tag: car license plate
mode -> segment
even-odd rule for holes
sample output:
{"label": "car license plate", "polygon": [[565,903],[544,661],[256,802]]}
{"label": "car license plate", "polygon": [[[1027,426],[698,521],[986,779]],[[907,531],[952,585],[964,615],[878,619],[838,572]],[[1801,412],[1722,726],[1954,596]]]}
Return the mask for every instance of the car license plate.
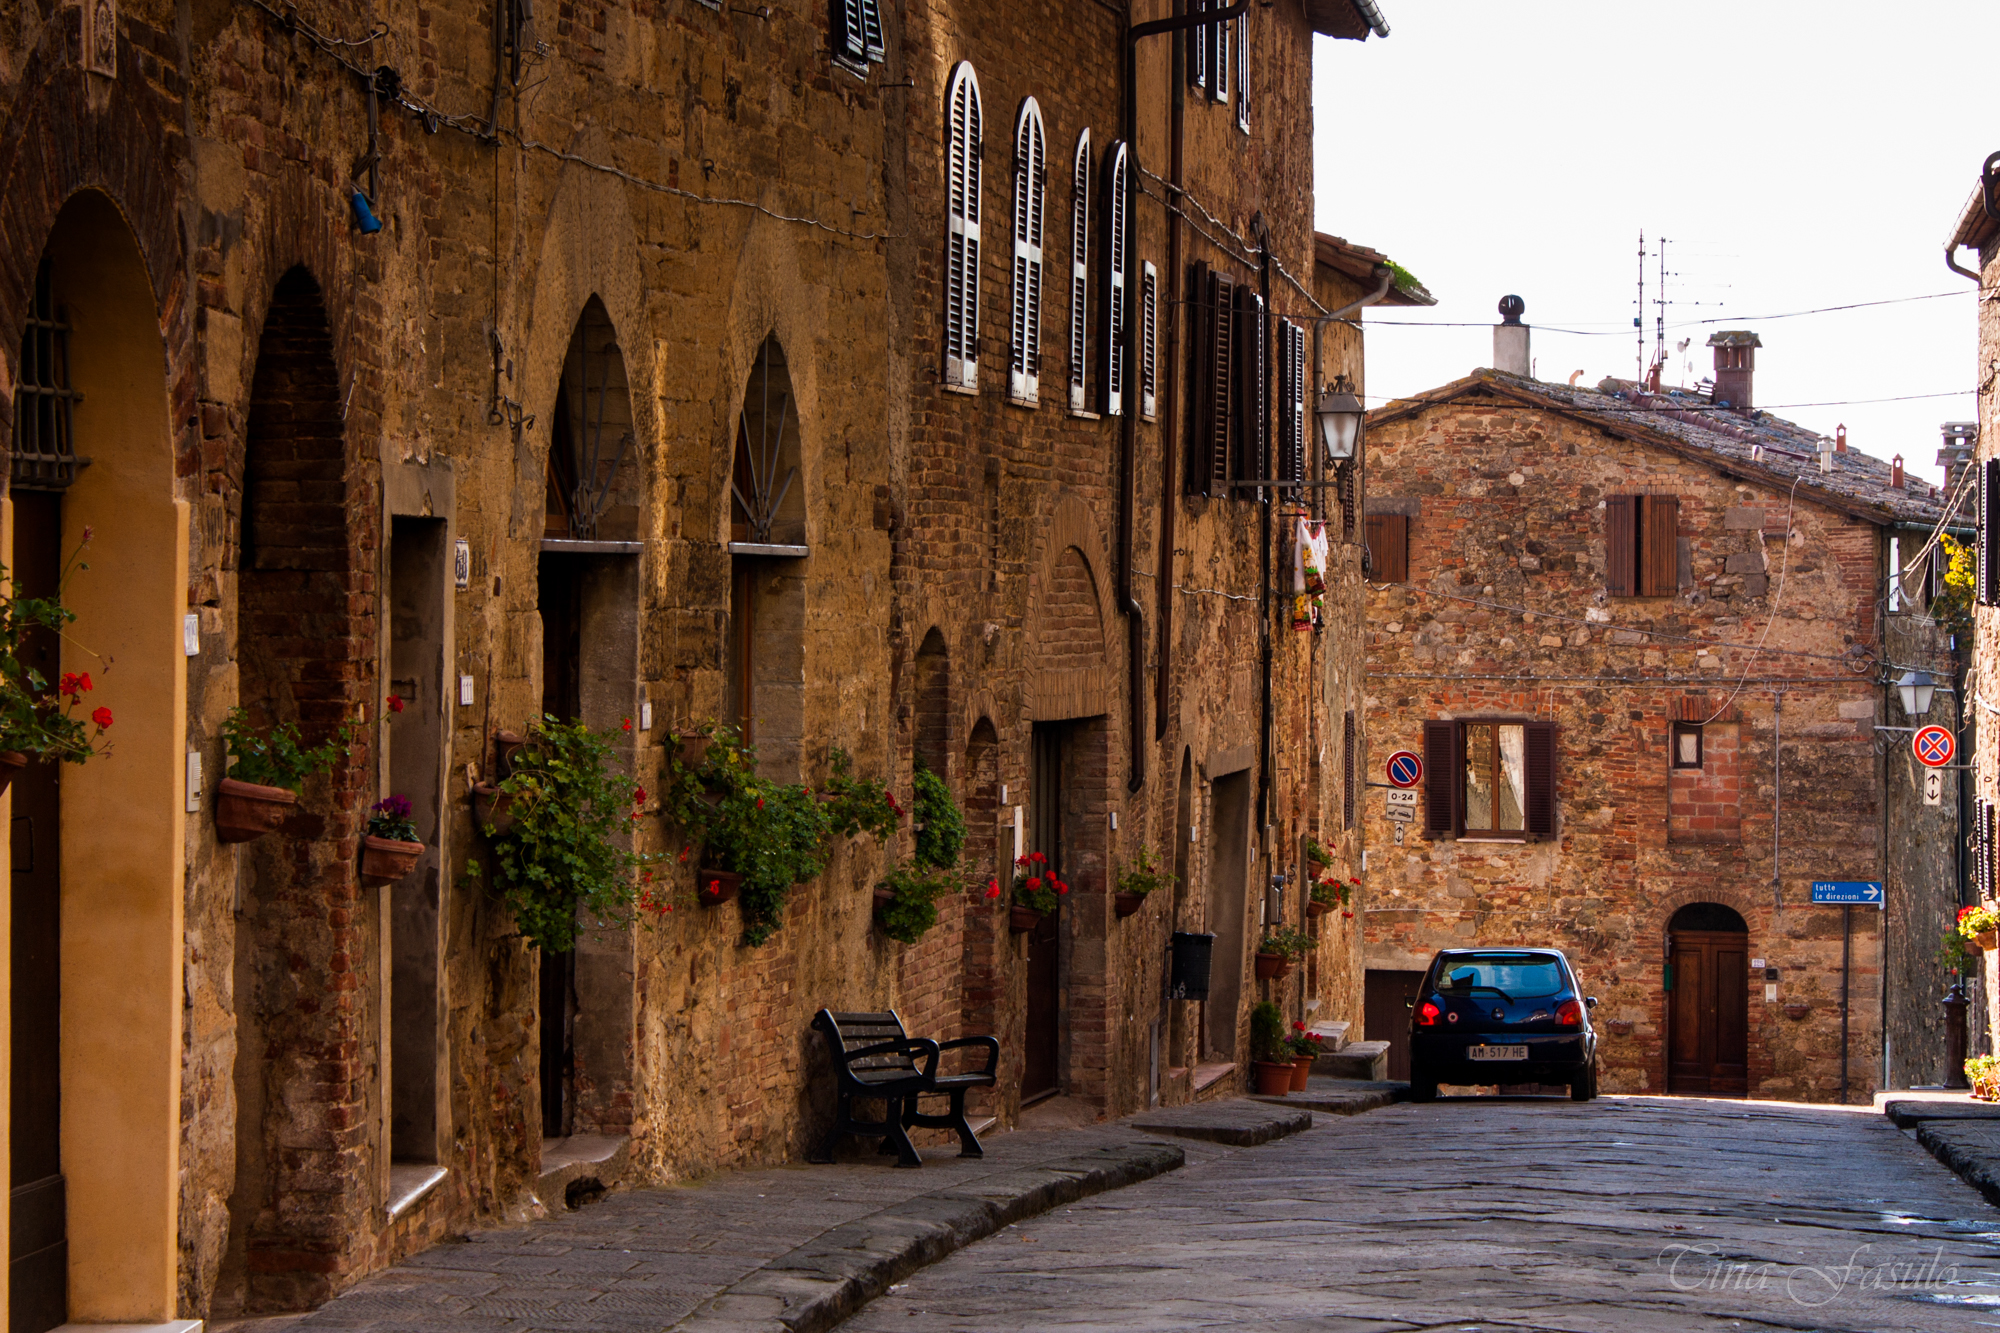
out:
{"label": "car license plate", "polygon": [[1480,1045],[1468,1048],[1468,1057],[1473,1060],[1501,1061],[1506,1060],[1527,1060],[1527,1047],[1523,1045]]}

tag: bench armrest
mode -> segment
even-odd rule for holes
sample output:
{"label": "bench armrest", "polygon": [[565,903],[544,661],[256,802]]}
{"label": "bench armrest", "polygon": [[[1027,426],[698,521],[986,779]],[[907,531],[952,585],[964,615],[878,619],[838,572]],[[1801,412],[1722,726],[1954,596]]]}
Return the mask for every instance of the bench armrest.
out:
{"label": "bench armrest", "polygon": [[940,1045],[932,1039],[909,1037],[844,1052],[839,1059],[844,1071],[851,1070],[853,1060],[879,1055],[894,1054],[907,1054],[914,1058],[923,1058],[926,1062],[921,1075],[926,1083],[934,1080],[940,1052]]}
{"label": "bench armrest", "polygon": [[970,1037],[944,1042],[937,1046],[940,1052],[958,1048],[984,1046],[988,1052],[986,1068],[982,1072],[988,1075],[995,1075],[999,1053],[999,1045],[996,1038],[990,1035]]}

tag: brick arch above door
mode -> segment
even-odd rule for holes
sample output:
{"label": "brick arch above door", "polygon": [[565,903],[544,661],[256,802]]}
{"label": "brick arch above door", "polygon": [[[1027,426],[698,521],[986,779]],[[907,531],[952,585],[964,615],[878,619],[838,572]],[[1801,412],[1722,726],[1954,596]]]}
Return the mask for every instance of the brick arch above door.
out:
{"label": "brick arch above door", "polygon": [[1701,885],[1672,890],[1654,899],[1648,907],[1649,927],[1655,937],[1664,937],[1669,923],[1679,909],[1693,903],[1710,902],[1728,906],[1743,918],[1750,934],[1756,934],[1761,907],[1753,893],[1730,886],[1709,883]]}
{"label": "brick arch above door", "polygon": [[1073,493],[1061,496],[1044,530],[1031,579],[1027,628],[1030,658],[1022,683],[1024,716],[1035,722],[1095,716],[1109,711],[1111,695],[1106,627],[1110,614],[1103,589],[1108,563],[1089,507]]}

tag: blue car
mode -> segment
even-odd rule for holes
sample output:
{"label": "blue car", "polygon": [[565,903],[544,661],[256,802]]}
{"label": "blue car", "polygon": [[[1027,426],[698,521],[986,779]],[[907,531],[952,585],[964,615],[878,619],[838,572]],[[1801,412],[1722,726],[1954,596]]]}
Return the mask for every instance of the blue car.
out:
{"label": "blue car", "polygon": [[1589,1019],[1597,998],[1583,996],[1567,959],[1559,950],[1532,948],[1447,949],[1437,954],[1411,1002],[1411,1098],[1421,1103],[1435,1100],[1439,1084],[1568,1084],[1573,1101],[1590,1101],[1597,1093],[1596,1036]]}

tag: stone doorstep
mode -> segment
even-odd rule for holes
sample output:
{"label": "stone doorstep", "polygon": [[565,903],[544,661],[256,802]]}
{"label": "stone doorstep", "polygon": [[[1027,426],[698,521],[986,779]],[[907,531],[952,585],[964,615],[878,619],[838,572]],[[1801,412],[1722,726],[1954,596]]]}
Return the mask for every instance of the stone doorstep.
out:
{"label": "stone doorstep", "polygon": [[1908,1129],[1923,1122],[1944,1120],[1961,1121],[2000,1120],[2000,1103],[1973,1102],[1967,1093],[1933,1096],[1909,1096],[1896,1094],[1885,1097],[1878,1093],[1877,1106],[1899,1128]]}
{"label": "stone doorstep", "polygon": [[670,1327],[681,1333],[823,1333],[915,1271],[1009,1225],[1067,1203],[1157,1176],[1182,1166],[1186,1155],[1177,1145],[1142,1141],[975,1179],[963,1185],[908,1199],[831,1230],[751,1273]]}
{"label": "stone doorstep", "polygon": [[1378,1082],[1387,1080],[1388,1041],[1360,1041],[1348,1043],[1339,1051],[1318,1056],[1312,1066],[1312,1073],[1336,1078]]}
{"label": "stone doorstep", "polygon": [[1311,1128],[1311,1111],[1302,1107],[1272,1107],[1254,1099],[1234,1099],[1222,1102],[1198,1103],[1142,1113],[1125,1122],[1137,1130],[1239,1146],[1254,1146]]}
{"label": "stone doorstep", "polygon": [[167,1322],[143,1324],[133,1323],[104,1324],[100,1323],[85,1324],[67,1323],[54,1329],[51,1333],[203,1333],[204,1323],[200,1320],[175,1320]]}
{"label": "stone doorstep", "polygon": [[1278,1096],[1255,1095],[1252,1099],[1266,1104],[1299,1108],[1332,1114],[1352,1115],[1386,1107],[1408,1098],[1408,1084],[1400,1082],[1340,1079],[1315,1076],[1309,1077],[1307,1090]]}
{"label": "stone doorstep", "polygon": [[1344,1021],[1321,1021],[1309,1025],[1308,1031],[1322,1037],[1322,1054],[1332,1054],[1340,1052],[1349,1045],[1348,1035],[1351,1029],[1351,1023]]}
{"label": "stone doorstep", "polygon": [[607,1191],[621,1181],[630,1161],[630,1136],[592,1135],[571,1135],[563,1139],[543,1139],[541,1166],[535,1189],[536,1197],[552,1211],[567,1207],[567,1191],[576,1182],[595,1179]]}

